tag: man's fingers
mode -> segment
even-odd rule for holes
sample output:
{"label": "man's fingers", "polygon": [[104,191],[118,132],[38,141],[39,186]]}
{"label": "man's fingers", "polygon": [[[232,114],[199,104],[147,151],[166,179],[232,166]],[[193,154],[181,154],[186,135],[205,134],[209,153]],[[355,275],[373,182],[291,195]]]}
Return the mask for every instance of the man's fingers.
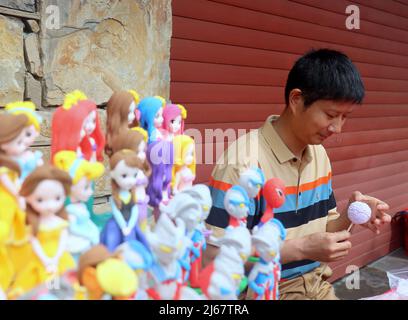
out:
{"label": "man's fingers", "polygon": [[351,233],[345,230],[342,231],[333,233],[333,240],[334,242],[338,242],[346,240],[350,238],[351,234]]}
{"label": "man's fingers", "polygon": [[337,252],[339,251],[343,251],[351,249],[352,245],[353,244],[349,241],[343,241],[345,242],[340,242],[336,243],[335,247],[335,251]]}
{"label": "man's fingers", "polygon": [[338,260],[342,259],[348,255],[349,254],[349,250],[344,250],[340,251],[335,253],[336,254],[331,255],[330,259],[333,260],[337,261]]}

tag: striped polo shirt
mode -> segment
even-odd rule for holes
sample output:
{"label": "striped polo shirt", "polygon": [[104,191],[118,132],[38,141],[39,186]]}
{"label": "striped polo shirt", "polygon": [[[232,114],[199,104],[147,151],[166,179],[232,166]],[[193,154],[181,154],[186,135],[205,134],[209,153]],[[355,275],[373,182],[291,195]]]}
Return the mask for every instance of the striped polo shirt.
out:
{"label": "striped polo shirt", "polygon": [[[318,232],[325,232],[328,221],[337,219],[336,202],[333,194],[330,162],[324,147],[320,145],[308,145],[301,159],[295,157],[282,140],[271,123],[279,117],[272,115],[267,119],[262,127],[240,137],[230,145],[217,162],[211,176],[209,184],[213,200],[213,204],[206,225],[213,230],[213,236],[220,237],[224,235],[224,229],[228,224],[229,214],[225,211],[223,203],[225,192],[233,185],[237,184],[240,173],[250,167],[258,166],[263,170],[266,179],[277,177],[283,180],[286,186],[286,198],[283,206],[274,210],[275,218],[279,219],[287,230],[287,239],[292,239]],[[320,265],[319,261],[303,260],[282,265],[282,280],[291,279],[311,271]],[[265,208],[265,203],[261,191],[252,204],[254,215],[248,217],[247,225],[250,230],[258,223]]]}

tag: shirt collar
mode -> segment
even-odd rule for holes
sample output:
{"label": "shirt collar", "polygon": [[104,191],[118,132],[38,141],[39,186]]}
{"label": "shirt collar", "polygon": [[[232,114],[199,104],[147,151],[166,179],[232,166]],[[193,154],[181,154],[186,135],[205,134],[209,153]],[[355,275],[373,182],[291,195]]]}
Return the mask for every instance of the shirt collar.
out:
{"label": "shirt collar", "polygon": [[[267,142],[269,146],[273,152],[280,163],[282,164],[288,161],[292,160],[296,161],[302,159],[298,159],[291,151],[283,141],[271,123],[280,117],[277,115],[270,115],[266,120],[264,124],[261,128],[261,133]],[[312,158],[311,146],[308,145],[305,150],[303,158],[306,162],[311,162]]]}

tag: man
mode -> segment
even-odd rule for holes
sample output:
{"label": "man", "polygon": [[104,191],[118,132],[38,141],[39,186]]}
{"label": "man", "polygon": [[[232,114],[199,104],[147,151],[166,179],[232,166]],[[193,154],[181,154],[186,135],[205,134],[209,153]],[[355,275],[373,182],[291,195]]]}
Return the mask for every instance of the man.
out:
{"label": "man", "polygon": [[[286,200],[284,205],[275,211],[275,217],[281,221],[289,233],[281,251],[282,273],[282,280],[279,287],[281,299],[337,299],[331,286],[326,280],[332,273],[330,268],[323,268],[320,262],[332,262],[345,258],[351,248],[350,235],[346,230],[350,224],[346,211],[338,214],[331,182],[331,165],[325,150],[321,143],[333,134],[340,133],[347,116],[364,100],[364,88],[359,72],[347,56],[334,50],[321,49],[311,51],[300,58],[295,64],[289,73],[285,89],[285,97],[286,107],[280,116],[270,116],[262,127],[256,131],[240,137],[226,150],[213,171],[210,184],[214,204],[206,223],[212,229],[214,238],[223,236],[224,229],[228,224],[228,214],[223,207],[223,198],[226,190],[233,185],[238,183],[239,174],[245,169],[256,164],[264,171],[266,179],[277,177],[282,179],[286,185]],[[364,201],[372,208],[372,219],[364,226],[378,233],[380,224],[391,222],[391,218],[386,212],[389,208],[387,204],[379,200],[356,191],[350,197],[350,203],[354,201]],[[264,206],[263,196],[257,198],[255,214],[249,217],[247,225],[250,229],[259,222]],[[204,260],[211,260],[217,253],[216,241],[210,241]]]}

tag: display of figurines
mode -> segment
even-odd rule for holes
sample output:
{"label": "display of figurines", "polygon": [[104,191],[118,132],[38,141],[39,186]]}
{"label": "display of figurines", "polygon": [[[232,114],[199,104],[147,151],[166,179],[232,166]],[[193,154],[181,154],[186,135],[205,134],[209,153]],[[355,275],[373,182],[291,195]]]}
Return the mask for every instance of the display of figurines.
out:
{"label": "display of figurines", "polygon": [[34,170],[25,180],[20,191],[21,196],[25,197],[27,203],[26,214],[26,219],[28,224],[31,228],[31,252],[26,258],[26,264],[16,276],[14,283],[12,285],[12,296],[16,294],[18,295],[31,289],[38,285],[46,282],[51,283],[59,275],[70,269],[75,268],[75,262],[73,258],[67,250],[68,232],[69,225],[64,207],[64,201],[71,188],[71,178],[67,173],[59,169],[49,165],[43,165]]}
{"label": "display of figurines", "polygon": [[263,191],[263,196],[266,203],[266,207],[261,218],[259,225],[265,223],[274,217],[274,209],[280,208],[285,202],[286,189],[284,183],[281,179],[277,178],[272,178],[267,180],[264,186]]}
{"label": "display of figurines", "polygon": [[63,105],[57,108],[53,114],[52,120],[51,155],[52,160],[57,152],[65,150],[77,152],[78,157],[82,157],[89,161],[103,161],[103,152],[105,145],[105,137],[101,129],[99,117],[96,104],[87,98],[85,94],[77,90],[66,95]]}
{"label": "display of figurines", "polygon": [[260,197],[260,192],[264,186],[265,182],[265,178],[263,173],[261,169],[257,167],[247,169],[240,174],[239,179],[239,185],[243,187],[247,193],[249,197],[250,201],[249,211],[248,215],[253,216],[255,213],[255,198]]}
{"label": "display of figurines", "polygon": [[163,140],[172,141],[175,136],[179,135],[184,133],[184,122],[187,116],[187,112],[183,105],[167,104],[163,111],[163,122],[162,129],[160,129],[163,139]]}
{"label": "display of figurines", "polygon": [[249,212],[250,200],[247,193],[243,187],[239,185],[235,185],[226,191],[224,199],[224,206],[229,215],[229,223],[228,228],[231,228],[239,226],[246,226],[246,220]]}
{"label": "display of figurines", "polygon": [[[35,168],[44,164],[42,151],[37,150],[33,152],[30,148],[33,144],[35,140],[40,134],[42,119],[35,110],[35,105],[30,101],[20,101],[8,104],[4,107],[7,113],[15,115],[24,115],[27,117],[27,121],[25,125],[21,124],[24,122],[16,120],[15,126],[16,134],[19,132],[18,136],[14,137],[14,139],[3,145],[2,149],[14,159],[20,166],[21,174],[19,180],[21,184],[24,180]],[[14,124],[10,123],[5,126],[11,126]]]}
{"label": "display of figurines", "polygon": [[[248,283],[249,289],[253,294],[252,298],[256,300],[279,300],[278,284],[279,285],[281,271],[280,256],[280,249],[286,237],[286,231],[282,224],[276,219],[270,219],[261,226],[254,228],[252,236],[252,243],[254,246],[259,259],[252,268],[248,277]],[[251,297],[251,292],[249,294]]]}
{"label": "display of figurines", "polygon": [[100,242],[103,244],[112,252],[123,242],[131,240],[138,240],[148,247],[145,237],[139,225],[139,205],[136,201],[135,196],[135,189],[139,171],[143,169],[143,162],[138,158],[136,153],[129,149],[125,149],[119,151],[112,155],[109,162],[112,186],[112,195],[111,200],[112,218],[108,220],[101,234]]}
{"label": "display of figurines", "polygon": [[110,157],[114,152],[112,146],[113,140],[117,134],[126,129],[139,126],[139,121],[136,115],[137,107],[139,103],[139,96],[136,91],[132,90],[133,91],[118,91],[113,93],[107,104],[106,111],[107,116],[106,123],[106,138],[105,153]]}
{"label": "display of figurines", "polygon": [[190,136],[184,135],[178,135],[173,138],[174,152],[174,163],[172,175],[172,182],[171,184],[172,194],[176,194],[186,189],[191,188],[195,179],[196,175],[196,164],[195,145],[194,141]]}
{"label": "display of figurines", "polygon": [[163,124],[163,110],[165,103],[162,98],[156,96],[154,97],[146,97],[141,100],[138,106],[138,110],[140,111],[140,126],[148,132],[148,144],[158,141],[163,140],[163,137],[161,131]]}
{"label": "display of figurines", "polygon": [[68,173],[72,180],[72,184],[70,194],[70,203],[64,208],[68,214],[69,222],[69,227],[68,250],[77,262],[81,254],[88,250],[93,246],[99,243],[100,236],[98,227],[92,222],[86,203],[93,194],[92,182],[102,176],[105,169],[102,163],[96,162],[91,162],[81,158],[78,158],[76,152],[72,151],[60,151],[54,157],[54,163],[56,167],[61,169]]}

